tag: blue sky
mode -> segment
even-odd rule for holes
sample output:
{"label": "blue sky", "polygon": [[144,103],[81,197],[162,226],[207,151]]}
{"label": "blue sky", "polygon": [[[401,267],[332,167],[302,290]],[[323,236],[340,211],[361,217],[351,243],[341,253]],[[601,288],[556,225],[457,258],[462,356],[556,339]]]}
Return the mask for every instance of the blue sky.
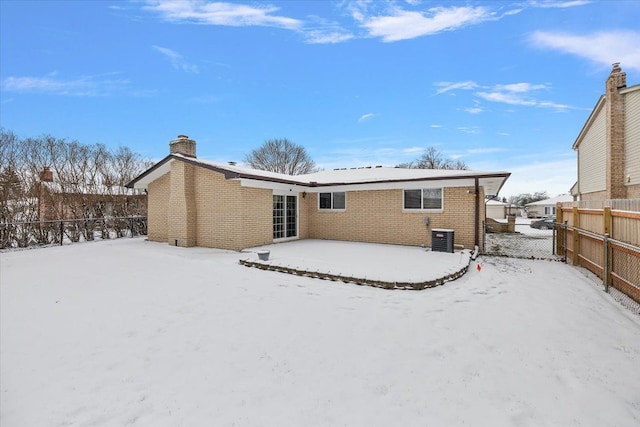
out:
{"label": "blue sky", "polygon": [[319,166],[326,169],[378,165],[393,166],[417,157],[431,145],[448,157],[466,162],[471,169],[513,172],[500,196],[546,191],[552,196],[567,192],[576,179],[576,159],[571,146],[603,91],[612,63],[619,61],[630,85],[640,84],[640,2],[634,1],[346,1],[244,1],[230,2],[171,0],[137,1],[0,1],[0,125],[24,138],[48,134],[89,144],[102,143],[112,147],[127,146],[155,161],[168,154],[168,141],[183,133],[197,141],[198,158],[219,161],[242,161],[243,156],[270,138],[287,138],[305,147]]}

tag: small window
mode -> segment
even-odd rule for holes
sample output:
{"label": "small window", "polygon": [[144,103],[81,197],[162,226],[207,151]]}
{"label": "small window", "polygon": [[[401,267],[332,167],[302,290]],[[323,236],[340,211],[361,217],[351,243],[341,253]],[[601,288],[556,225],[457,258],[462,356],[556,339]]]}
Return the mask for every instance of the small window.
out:
{"label": "small window", "polygon": [[320,193],[319,196],[319,205],[320,209],[331,209],[332,207],[332,202],[331,204],[332,197],[332,193]]}
{"label": "small window", "polygon": [[422,190],[404,190],[404,209],[421,209]]}
{"label": "small window", "polygon": [[442,191],[441,187],[436,189],[408,190],[404,190],[404,209],[427,210],[441,210],[443,205],[442,200]]}
{"label": "small window", "polygon": [[346,207],[346,192],[334,192],[332,193],[319,193],[319,209],[336,210],[344,210]]}

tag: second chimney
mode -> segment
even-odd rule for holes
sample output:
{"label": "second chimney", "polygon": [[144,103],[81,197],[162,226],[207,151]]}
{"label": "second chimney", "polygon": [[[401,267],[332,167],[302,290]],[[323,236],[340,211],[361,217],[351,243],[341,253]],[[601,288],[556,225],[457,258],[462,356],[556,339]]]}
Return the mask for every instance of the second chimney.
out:
{"label": "second chimney", "polygon": [[196,156],[196,142],[185,135],[178,135],[177,139],[170,141],[170,154],[182,154],[182,155],[195,158]]}
{"label": "second chimney", "polygon": [[53,171],[50,170],[50,168],[45,166],[41,172],[40,173],[40,180],[43,182],[53,182]]}

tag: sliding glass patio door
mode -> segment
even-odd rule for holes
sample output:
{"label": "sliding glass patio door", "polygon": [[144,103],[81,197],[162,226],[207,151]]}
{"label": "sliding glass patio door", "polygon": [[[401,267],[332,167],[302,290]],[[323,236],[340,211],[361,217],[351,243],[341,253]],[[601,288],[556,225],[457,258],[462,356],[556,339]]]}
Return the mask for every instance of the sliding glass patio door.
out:
{"label": "sliding glass patio door", "polygon": [[273,240],[292,239],[297,238],[297,196],[293,195],[273,194]]}

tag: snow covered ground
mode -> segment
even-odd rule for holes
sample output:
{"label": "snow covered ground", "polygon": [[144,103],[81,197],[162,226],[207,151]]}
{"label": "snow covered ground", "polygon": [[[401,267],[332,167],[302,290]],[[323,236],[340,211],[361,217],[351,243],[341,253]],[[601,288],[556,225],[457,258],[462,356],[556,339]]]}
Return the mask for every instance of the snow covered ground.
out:
{"label": "snow covered ground", "polygon": [[[255,255],[200,248],[177,248],[136,238],[0,253],[0,423],[1,427],[33,426],[519,426],[640,426],[640,318],[619,306],[580,271],[557,262],[486,258],[478,272],[475,261],[465,277],[438,287],[421,291],[386,290],[288,275],[240,266],[238,260]],[[355,262],[370,262],[371,271],[394,269],[394,247],[388,247],[388,261],[383,267],[371,246],[362,244],[347,253]],[[415,250],[415,265],[446,262],[426,252]],[[345,253],[341,242],[328,242],[332,251]],[[402,258],[414,256],[399,250]]]}

